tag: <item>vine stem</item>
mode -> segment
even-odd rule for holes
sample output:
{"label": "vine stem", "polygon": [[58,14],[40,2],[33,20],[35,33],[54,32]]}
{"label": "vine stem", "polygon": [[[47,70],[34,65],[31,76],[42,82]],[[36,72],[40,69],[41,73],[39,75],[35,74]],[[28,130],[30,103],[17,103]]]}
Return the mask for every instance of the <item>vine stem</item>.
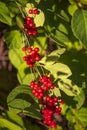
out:
{"label": "vine stem", "polygon": [[37,64],[40,66],[40,67],[42,71],[42,72],[44,76],[44,72],[43,65],[42,67],[40,63]]}
{"label": "vine stem", "polygon": [[36,79],[36,73],[34,68],[32,68],[32,72],[34,75],[34,79]]}
{"label": "vine stem", "polygon": [[37,67],[35,67],[35,69],[39,76],[41,76],[41,75]]}
{"label": "vine stem", "polygon": [[15,2],[17,5],[21,13],[23,18],[25,18],[25,15],[24,15],[22,6],[16,1]]}

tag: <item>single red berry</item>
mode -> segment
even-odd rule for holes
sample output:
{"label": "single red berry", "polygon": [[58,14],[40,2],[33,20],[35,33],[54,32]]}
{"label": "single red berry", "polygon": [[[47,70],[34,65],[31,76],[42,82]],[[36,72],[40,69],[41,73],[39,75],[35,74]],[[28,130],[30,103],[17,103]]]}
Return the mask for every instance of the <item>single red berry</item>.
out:
{"label": "single red berry", "polygon": [[26,47],[23,47],[22,50],[23,51],[25,52],[26,51]]}
{"label": "single red berry", "polygon": [[34,88],[38,90],[38,87],[40,90],[40,87],[38,83],[35,83],[34,87],[36,87]]}
{"label": "single red berry", "polygon": [[54,85],[52,85],[51,84],[50,89],[54,89]]}
{"label": "single red berry", "polygon": [[61,99],[60,104],[64,104],[65,103],[63,99],[62,101]]}
{"label": "single red berry", "polygon": [[29,26],[31,29],[32,31],[33,23],[30,23]]}
{"label": "single red berry", "polygon": [[29,53],[31,53],[33,49],[32,47],[29,47],[28,50]]}
{"label": "single red berry", "polygon": [[29,17],[25,18],[26,21],[30,21],[31,19],[31,17]]}
{"label": "single red berry", "polygon": [[39,11],[36,9],[34,9],[33,12],[35,14],[39,14]]}
{"label": "single red berry", "polygon": [[46,102],[47,100],[49,102],[51,99],[50,95],[49,97],[48,95],[46,98]]}
{"label": "single red berry", "polygon": [[38,99],[42,99],[44,95],[43,93],[39,93],[38,98]]}
{"label": "single red berry", "polygon": [[32,35],[32,30],[30,29],[27,30],[28,34],[28,35]]}
{"label": "single red berry", "polygon": [[33,9],[30,9],[28,12],[29,14],[33,14]]}
{"label": "single red berry", "polygon": [[40,61],[40,56],[38,54],[35,59],[36,61]]}
{"label": "single red berry", "polygon": [[39,52],[39,48],[37,46],[34,50],[35,52]]}
{"label": "single red berry", "polygon": [[32,33],[33,36],[36,36],[37,34],[37,30],[33,30]]}
{"label": "single red berry", "polygon": [[37,91],[33,94],[37,97],[38,97],[38,93]]}
{"label": "single red berry", "polygon": [[33,63],[28,63],[29,67],[33,68],[34,67]]}
{"label": "single red berry", "polygon": [[61,107],[57,107],[56,110],[56,112],[61,112],[62,108]]}
{"label": "single red berry", "polygon": [[58,102],[58,97],[55,97],[53,98],[54,102]]}
{"label": "single red berry", "polygon": [[46,91],[48,90],[48,86],[44,85],[43,84],[42,88],[45,92]]}

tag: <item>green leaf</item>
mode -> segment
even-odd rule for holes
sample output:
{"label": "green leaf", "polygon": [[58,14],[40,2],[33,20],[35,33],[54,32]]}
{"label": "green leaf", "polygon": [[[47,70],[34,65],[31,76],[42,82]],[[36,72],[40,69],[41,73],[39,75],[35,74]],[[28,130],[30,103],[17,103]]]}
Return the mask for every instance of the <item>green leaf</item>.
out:
{"label": "green leaf", "polygon": [[66,113],[69,107],[67,106],[69,105],[64,104],[62,105],[62,109],[61,113],[62,115],[66,115]]}
{"label": "green leaf", "polygon": [[29,10],[34,8],[34,4],[32,3],[27,3],[25,9],[26,12],[28,16],[33,17],[33,14],[29,14],[28,10],[29,12]]}
{"label": "green leaf", "polygon": [[85,5],[87,5],[87,0],[80,0],[81,3]]}
{"label": "green leaf", "polygon": [[[60,23],[58,27],[55,29],[54,29],[50,32],[50,36],[54,41],[62,46],[64,46],[64,43],[72,41],[70,39],[70,38],[67,33],[69,32],[66,33],[66,29],[68,27],[69,28],[68,24],[66,28],[62,23]],[[58,29],[57,30],[57,28],[58,28]],[[62,30],[62,31],[61,32],[61,30]]]}
{"label": "green leaf", "polygon": [[0,21],[3,23],[10,25],[12,25],[12,18],[10,16],[10,12],[7,5],[3,2],[0,2]]}
{"label": "green leaf", "polygon": [[36,110],[33,106],[33,105],[27,109],[23,111],[25,115],[26,115],[35,119],[37,119],[41,120],[42,119],[42,115],[41,115],[40,111]]}
{"label": "green leaf", "polygon": [[86,130],[86,128],[82,127],[77,123],[74,125],[74,129],[77,130],[81,130],[79,129],[83,130]]}
{"label": "green leaf", "polygon": [[18,69],[19,67],[20,69],[21,64],[24,63],[23,58],[24,55],[21,48],[17,49],[10,49],[9,52],[9,58],[11,62],[14,66],[15,67]]}
{"label": "green leaf", "polygon": [[[56,129],[57,130],[63,130],[61,126],[58,125]],[[49,128],[49,130],[55,130],[55,128]]]}
{"label": "green leaf", "polygon": [[11,31],[6,33],[4,39],[5,37],[5,40],[7,44],[10,49],[20,48],[21,44],[22,44],[22,40],[23,40],[22,36],[19,30],[13,30]]}
{"label": "green leaf", "polygon": [[60,63],[54,63],[56,64],[52,64],[48,65],[49,64],[45,65],[44,64],[44,68],[45,68],[50,71],[53,76],[57,79],[63,79],[68,77],[72,74],[71,71],[67,65]]}
{"label": "green leaf", "polygon": [[82,125],[86,127],[87,125],[87,108],[82,108],[78,111],[76,112],[78,113],[76,113],[78,117],[78,118],[80,121]]}
{"label": "green leaf", "polygon": [[79,110],[77,111],[76,111],[72,109],[71,110],[74,115],[76,119],[77,120],[82,124],[80,125],[84,125],[82,126],[87,127],[87,108],[83,107]]}
{"label": "green leaf", "polygon": [[31,9],[34,9],[35,8],[33,3],[27,3],[25,9],[26,12],[28,16],[33,17],[34,18],[34,22],[37,28],[38,27],[43,26],[43,25],[45,21],[45,17],[44,12],[40,9],[38,7],[39,14],[35,15],[33,14],[29,14],[29,12],[27,12]]}
{"label": "green leaf", "polygon": [[35,16],[34,21],[34,22],[37,28],[38,27],[43,26],[45,21],[45,16],[42,10],[38,9],[39,10],[39,14]]}
{"label": "green leaf", "polygon": [[75,123],[75,118],[74,118],[71,110],[68,110],[66,114],[66,118],[69,122],[69,123],[73,124],[71,123]]}
{"label": "green leaf", "polygon": [[50,65],[54,63],[56,62],[54,61],[58,61],[59,57],[65,52],[65,48],[61,49],[60,49],[53,51],[48,55],[44,57],[40,60],[40,64],[41,63],[45,65]]}
{"label": "green leaf", "polygon": [[77,103],[76,104],[76,108],[79,109],[84,103],[85,99],[85,95],[83,91],[81,90],[80,94],[74,97],[74,99]]}
{"label": "green leaf", "polygon": [[44,55],[45,51],[47,48],[47,37],[45,37],[43,33],[39,33],[38,37],[37,35],[35,42],[34,40],[34,47],[38,47],[39,49],[39,53],[42,55]]}
{"label": "green leaf", "polygon": [[58,85],[60,90],[61,90],[65,93],[70,96],[75,96],[81,93],[80,92],[80,91],[77,85],[73,83],[70,79],[65,79],[58,81]]}
{"label": "green leaf", "polygon": [[69,5],[68,10],[69,13],[72,17],[74,13],[78,8],[76,4],[71,4],[73,5]]}
{"label": "green leaf", "polygon": [[18,71],[17,76],[20,83],[21,84],[29,85],[30,83],[34,78],[34,75],[35,74],[31,73],[30,69],[26,64],[27,63],[22,64],[18,69]]}
{"label": "green leaf", "polygon": [[1,130],[3,129],[6,130],[4,129],[9,130],[7,129],[12,130],[25,130],[24,124],[21,118],[22,117],[20,117],[12,111],[8,111],[7,113],[3,113],[2,117],[0,117],[0,128]]}
{"label": "green leaf", "polygon": [[44,26],[46,30],[47,34],[53,41],[62,46],[65,46],[65,43],[68,42],[72,41],[73,34],[71,30],[70,23],[69,24],[70,19],[69,14],[67,12],[68,4],[69,4],[67,0],[66,2],[60,1],[55,1],[51,0],[49,4],[47,2],[49,1],[47,1],[43,3],[44,7],[46,6],[47,7],[45,11],[43,10],[45,13],[45,22]]}
{"label": "green leaf", "polygon": [[60,97],[61,95],[60,89],[56,87],[55,86],[53,90],[52,91],[52,92],[56,97]]}
{"label": "green leaf", "polygon": [[78,39],[82,41],[83,45],[87,48],[87,10],[77,9],[79,10],[76,10],[72,18],[71,24],[72,30],[74,34]]}
{"label": "green leaf", "polygon": [[17,2],[24,6],[30,1],[28,0],[17,0]]}
{"label": "green leaf", "polygon": [[24,29],[24,23],[23,18],[19,15],[16,16],[17,25],[22,29]]}
{"label": "green leaf", "polygon": [[11,14],[11,17],[13,17],[19,13],[20,13],[20,12],[17,6],[16,2],[10,1],[8,2],[6,3],[8,3],[8,7]]}
{"label": "green leaf", "polygon": [[68,0],[70,4],[74,4],[78,1],[73,0]]}
{"label": "green leaf", "polygon": [[13,110],[17,113],[24,110],[25,109],[30,107],[33,102],[34,104],[34,98],[32,94],[31,89],[30,90],[29,86],[23,85],[19,86],[18,86],[14,89],[12,91],[8,96],[7,98],[7,102],[9,109],[9,110]]}

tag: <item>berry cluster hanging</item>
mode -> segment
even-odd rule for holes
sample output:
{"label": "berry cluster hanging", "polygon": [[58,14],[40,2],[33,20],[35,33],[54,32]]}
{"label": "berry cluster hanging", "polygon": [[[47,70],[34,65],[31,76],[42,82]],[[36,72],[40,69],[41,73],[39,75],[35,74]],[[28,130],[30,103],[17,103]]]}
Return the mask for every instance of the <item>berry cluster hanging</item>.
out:
{"label": "berry cluster hanging", "polygon": [[[47,125],[51,128],[55,128],[57,127],[57,123],[56,123],[54,114],[60,115],[61,113],[62,107],[61,109],[61,104],[65,103],[63,102],[65,101],[61,100],[53,94],[54,95],[50,95],[50,91],[52,91],[55,87],[53,83],[52,84],[52,79],[46,75],[42,75],[42,77],[41,75],[38,81],[36,79],[31,82],[29,86],[30,86],[32,92],[36,99],[37,97],[38,101],[40,101],[42,107],[41,108],[41,113],[43,117],[43,121],[42,119],[43,124]],[[23,47],[22,49],[25,53],[25,57],[24,55],[23,59],[26,63],[31,69],[33,68],[34,70],[34,66],[36,62],[40,61],[39,49],[38,47],[34,48],[33,46],[28,46],[30,47]],[[36,36],[37,34],[36,26],[35,25],[33,19],[33,17],[30,17],[30,16],[24,19],[24,26],[27,31],[28,35],[31,36]],[[27,12],[30,14],[35,15],[39,14],[39,11],[36,9],[31,9]]]}
{"label": "berry cluster hanging", "polygon": [[[36,36],[37,35],[37,31],[36,27],[34,23],[33,17],[29,17],[31,16],[27,17],[24,19],[24,26],[26,29],[29,36]],[[27,12],[29,12],[29,14],[35,15],[39,14],[39,13],[38,9],[31,9]]]}
{"label": "berry cluster hanging", "polygon": [[33,35],[34,36],[38,35],[37,34],[36,26],[35,25],[32,18],[30,17],[26,17],[28,18],[25,18],[24,22],[24,26],[27,30],[28,35],[31,36]]}
{"label": "berry cluster hanging", "polygon": [[55,121],[54,114],[55,113],[58,115],[60,115],[62,109],[60,105],[61,104],[65,103],[64,102],[63,100],[57,99],[59,98],[54,95],[53,96],[49,96],[49,91],[52,89],[54,89],[54,86],[51,80],[51,78],[46,75],[43,76],[41,76],[38,82],[33,81],[30,83],[30,87],[32,91],[32,92],[37,99],[41,101],[42,106],[41,111],[41,113],[43,117],[43,124],[47,125],[51,128],[56,128],[57,126]]}
{"label": "berry cluster hanging", "polygon": [[32,46],[27,48],[23,47],[22,49],[25,53],[26,54],[23,58],[23,59],[29,67],[33,67],[35,63],[36,62],[40,61],[40,56],[38,52],[39,52],[39,48],[35,47],[37,48],[35,48]]}
{"label": "berry cluster hanging", "polygon": [[42,112],[43,118],[43,124],[47,125],[51,128],[57,128],[56,122],[55,119],[54,114],[59,115],[61,114],[61,111],[62,109],[60,105],[64,103],[64,101],[63,100],[59,101],[61,100],[57,98],[59,97],[53,96],[47,96],[43,99],[42,104],[43,104],[41,112]]}
{"label": "berry cluster hanging", "polygon": [[33,80],[30,84],[30,86],[32,90],[32,92],[36,98],[37,97],[38,99],[42,99],[47,91],[50,89],[54,89],[54,85],[52,84],[51,80],[48,76],[44,75],[45,76],[41,76],[38,83],[34,81]]}

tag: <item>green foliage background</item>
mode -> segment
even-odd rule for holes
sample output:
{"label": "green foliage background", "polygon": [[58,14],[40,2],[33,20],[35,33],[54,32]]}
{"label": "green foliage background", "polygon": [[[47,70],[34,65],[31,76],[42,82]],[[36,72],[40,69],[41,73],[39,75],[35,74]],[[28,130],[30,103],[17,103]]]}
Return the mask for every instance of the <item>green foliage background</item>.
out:
{"label": "green foliage background", "polygon": [[[63,98],[65,102],[63,106],[62,112],[62,116],[68,121],[68,129],[71,128],[75,130],[87,130],[87,103],[86,99],[87,93],[87,39],[87,2],[84,0],[79,1],[75,0],[42,0],[6,0],[4,1],[0,0],[0,21],[7,25],[7,30],[8,30],[4,36],[4,39],[9,49],[9,58],[11,62],[17,71],[17,77],[19,85],[12,90],[9,94],[7,98],[8,111],[4,112],[1,112],[0,119],[0,129],[3,130],[32,130],[41,130],[40,125],[42,124],[37,123],[33,126],[32,120],[40,122],[42,118],[40,111],[40,107],[38,104],[38,102],[31,93],[31,91],[29,88],[29,83],[34,79],[34,75],[32,74],[30,69],[24,62],[22,58],[24,55],[21,48],[24,46],[25,38],[23,34],[23,28],[24,30],[23,21],[23,15],[20,11],[24,11],[27,17],[27,13],[25,10],[26,4],[32,3],[34,6],[39,8],[43,12],[42,15],[38,16],[39,22],[36,20],[36,25],[38,25],[37,29],[39,34],[35,37],[31,37],[28,39],[30,44],[34,46],[34,47],[38,46],[40,49],[40,53],[42,57],[39,63],[35,65],[36,74],[38,79],[38,73],[44,74],[39,65],[43,68],[45,72],[49,74],[53,79],[53,81],[56,87],[52,93]],[[62,122],[59,122],[57,130],[67,130],[62,124]],[[52,43],[55,46],[51,51],[48,43]],[[19,116],[22,112],[23,117]],[[50,129],[45,127],[44,129]],[[43,18],[43,22],[40,22],[42,20]],[[18,115],[16,114],[21,113]]]}

